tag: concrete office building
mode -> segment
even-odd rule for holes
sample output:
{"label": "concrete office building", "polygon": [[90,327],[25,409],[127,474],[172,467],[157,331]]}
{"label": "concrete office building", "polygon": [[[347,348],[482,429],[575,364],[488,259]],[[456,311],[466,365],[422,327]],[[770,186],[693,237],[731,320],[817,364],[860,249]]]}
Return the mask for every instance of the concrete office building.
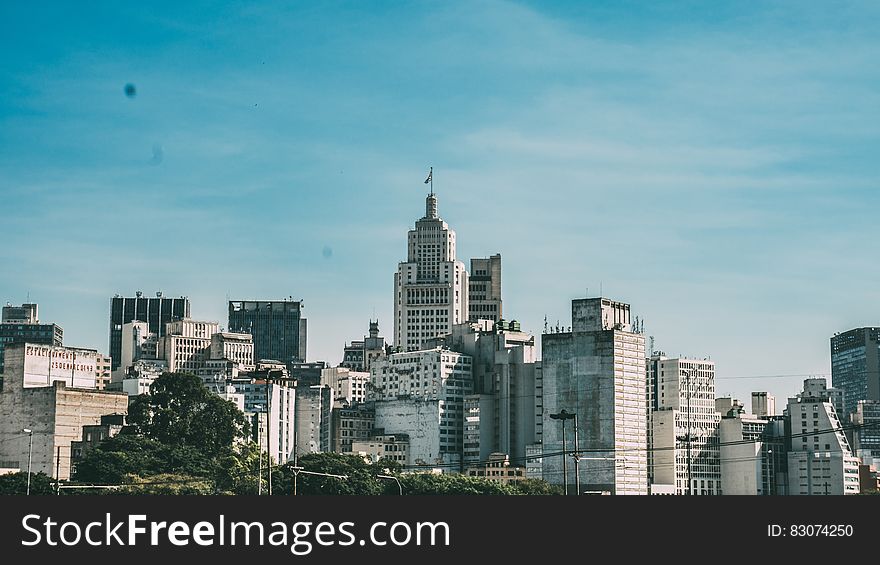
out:
{"label": "concrete office building", "polygon": [[791,441],[788,456],[789,493],[793,495],[839,495],[859,493],[858,459],[854,457],[834,407],[828,398],[805,390],[800,396],[789,399],[786,411],[790,421]]}
{"label": "concrete office building", "polygon": [[129,375],[131,367],[141,360],[148,361],[159,360],[159,341],[158,334],[150,332],[148,322],[138,321],[133,321],[123,324],[121,332],[121,340],[120,344],[121,358],[118,363],[112,363],[111,368],[115,366],[111,371],[112,382],[120,382]]}
{"label": "concrete office building", "polygon": [[120,365],[122,361],[122,332],[124,324],[135,321],[146,321],[149,332],[160,338],[165,337],[166,325],[170,322],[190,317],[190,303],[187,297],[171,298],[164,297],[161,292],[157,292],[155,297],[146,297],[139,290],[134,298],[129,298],[118,295],[111,298],[110,313],[110,344],[109,353],[112,360],[111,371],[115,371]]}
{"label": "concrete office building", "polygon": [[483,478],[504,484],[514,484],[526,480],[526,467],[522,466],[512,465],[508,455],[503,453],[493,453],[487,458],[483,464],[470,467],[466,470],[467,476]]}
{"label": "concrete office building", "polygon": [[128,398],[125,394],[96,390],[95,385],[97,351],[26,343],[14,343],[7,349],[6,382],[0,397],[0,461],[13,462],[21,470],[27,470],[29,438],[22,430],[28,429],[33,431],[32,473],[42,472],[52,477],[66,480],[70,477],[71,442],[81,441],[83,426],[99,424],[102,416],[110,414],[127,414]]}
{"label": "concrete office building", "polygon": [[[633,331],[630,318],[630,306],[604,298],[572,300],[572,326],[569,332],[545,333],[542,337],[543,411],[543,478],[553,484],[564,484],[562,452],[577,449],[589,450],[589,458],[583,457],[580,463],[580,483],[582,491],[598,491],[616,494],[647,494],[646,384],[644,335]],[[556,420],[549,418],[562,410],[577,414],[579,422],[579,446],[574,443],[572,421]],[[573,461],[568,461],[570,492],[575,492]],[[562,442],[562,421],[567,426],[566,445]]]}
{"label": "concrete office building", "polygon": [[375,400],[376,426],[391,434],[408,433],[410,437],[410,458],[415,465],[442,466],[447,471],[462,471],[464,399],[473,392],[472,357],[438,347],[433,349],[393,354],[377,360],[371,368],[371,385],[367,400]]}
{"label": "concrete office building", "polygon": [[852,416],[852,444],[855,454],[864,465],[873,466],[880,468],[880,401],[863,400],[858,402],[855,412]]}
{"label": "concrete office building", "polygon": [[374,430],[375,420],[375,411],[362,405],[355,405],[343,404],[336,401],[332,411],[332,425],[331,452],[344,453],[352,452],[352,446],[354,442],[363,441],[369,439]]}
{"label": "concrete office building", "polygon": [[371,436],[365,439],[354,441],[351,448],[352,453],[359,455],[369,462],[374,463],[384,459],[396,462],[403,466],[409,465],[409,435],[404,433],[390,434],[379,433]]}
{"label": "concrete office building", "polygon": [[843,411],[839,413],[841,421],[848,422],[851,414],[855,412],[859,400],[873,400],[880,401],[880,327],[863,327],[836,334],[831,339],[832,386],[843,391],[844,399]]}
{"label": "concrete office building", "polygon": [[337,367],[333,368],[327,368],[322,370],[320,384],[329,386],[334,392],[334,399],[336,404],[342,406],[349,406],[362,403],[366,401],[366,393],[371,379],[370,372],[365,372],[353,371],[344,367]]}
{"label": "concrete office building", "polygon": [[315,386],[321,384],[321,379],[322,373],[327,367],[327,363],[323,361],[316,361],[318,362],[287,363],[291,378],[295,379],[297,386]]}
{"label": "concrete office building", "polygon": [[83,426],[81,440],[71,442],[71,462],[72,466],[71,475],[75,470],[76,463],[82,460],[85,456],[106,439],[114,437],[120,432],[125,425],[126,416],[122,414],[108,414],[100,417],[100,422],[97,424]]}
{"label": "concrete office building", "polygon": [[111,373],[112,359],[109,357],[102,354],[98,353],[96,357],[96,388],[104,391],[111,382]]}
{"label": "concrete office building", "polygon": [[[275,382],[266,383],[265,379],[260,379],[261,371],[256,371],[249,376],[256,377],[248,381],[231,381],[234,392],[244,397],[244,412],[251,420],[253,438],[263,452],[268,450],[274,461],[284,464],[293,459],[296,429],[296,410],[299,399],[294,388]],[[268,439],[266,428],[267,420],[269,424]]]}
{"label": "concrete office building", "polygon": [[505,453],[516,465],[524,464],[527,446],[541,441],[543,402],[540,365],[536,360],[537,354],[533,335],[522,331],[518,322],[501,320],[494,322],[484,321],[452,325],[452,332],[438,342],[448,349],[469,355],[472,359],[474,394],[464,398],[464,456],[466,465],[478,464],[487,460],[492,453]]}
{"label": "concrete office building", "polygon": [[766,392],[751,392],[751,413],[755,416],[761,418],[765,418],[776,415],[776,401],[774,396]]}
{"label": "concrete office building", "polygon": [[463,263],[456,259],[456,233],[437,214],[437,196],[432,193],[427,196],[425,216],[415,222],[415,229],[408,231],[408,252],[406,261],[400,263],[394,277],[394,345],[402,351],[414,351],[422,349],[425,340],[446,335],[454,324],[466,321],[468,314],[468,274]]}
{"label": "concrete office building", "polygon": [[716,410],[715,385],[714,380],[715,366],[713,361],[681,358],[671,359],[655,354],[648,361],[648,376],[653,388],[652,401],[649,412],[651,436],[651,465],[649,471],[653,484],[674,485],[676,494],[719,495],[722,491],[718,425],[721,417]]}
{"label": "concrete office building", "polygon": [[244,370],[252,370],[255,368],[254,361],[254,345],[252,336],[248,334],[225,332],[219,332],[211,335],[209,359],[216,360],[228,360],[238,365]]}
{"label": "concrete office building", "polygon": [[501,254],[496,254],[486,258],[472,258],[470,264],[471,269],[468,288],[469,292],[468,303],[468,321],[474,322],[482,319],[497,322],[503,318],[501,286]]}
{"label": "concrete office building", "polygon": [[721,477],[722,484],[721,493],[725,495],[786,495],[787,478],[787,459],[785,447],[785,419],[778,416],[771,419],[757,417],[740,412],[731,412],[722,416],[719,426]]}
{"label": "concrete office building", "polygon": [[195,374],[208,358],[210,353],[212,336],[219,331],[219,324],[215,322],[209,322],[186,319],[168,323],[165,337],[160,341],[159,354],[167,363],[169,372],[185,372]]}
{"label": "concrete office building", "polygon": [[360,372],[369,372],[371,364],[374,360],[390,352],[390,348],[383,337],[379,335],[378,321],[371,321],[369,327],[369,335],[360,340],[355,340],[348,344],[344,348],[343,359],[339,366]]}
{"label": "concrete office building", "polygon": [[26,303],[16,307],[8,303],[2,309],[2,318],[0,318],[0,390],[2,390],[2,379],[4,372],[4,350],[6,346],[16,343],[27,343],[57,346],[63,345],[63,329],[55,323],[41,324],[38,317],[38,305],[34,303]]}
{"label": "concrete office building", "polygon": [[808,378],[803,381],[803,391],[799,393],[798,398],[819,398],[827,401],[831,403],[835,411],[840,419],[845,410],[844,391],[836,387],[827,387],[827,380],[824,378]]}
{"label": "concrete office building", "polygon": [[275,301],[230,301],[228,307],[228,332],[252,334],[253,338],[255,360],[276,360],[284,363],[305,362],[307,346],[307,320],[303,316],[303,302],[291,299]]}
{"label": "concrete office building", "polygon": [[296,448],[298,457],[311,453],[321,453],[331,451],[332,437],[332,415],[334,399],[332,389],[325,385],[314,385],[308,386],[298,385],[296,389],[297,397],[296,422]]}

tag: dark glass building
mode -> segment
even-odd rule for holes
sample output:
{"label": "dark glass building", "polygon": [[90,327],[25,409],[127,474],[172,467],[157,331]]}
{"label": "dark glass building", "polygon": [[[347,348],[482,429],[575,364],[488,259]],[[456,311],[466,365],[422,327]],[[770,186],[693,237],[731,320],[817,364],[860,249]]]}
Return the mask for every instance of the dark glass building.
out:
{"label": "dark glass building", "polygon": [[115,370],[120,366],[122,347],[122,325],[134,321],[140,321],[149,323],[149,331],[162,338],[165,334],[166,324],[172,321],[190,317],[190,303],[187,297],[171,298],[163,297],[161,292],[157,292],[155,297],[145,297],[139,290],[134,298],[129,298],[118,296],[111,297],[110,326],[110,339],[109,350],[112,358],[111,370]]}
{"label": "dark glass building", "polygon": [[63,346],[63,329],[56,324],[24,323],[5,323],[0,323],[0,375],[2,375],[4,370],[4,350],[6,346],[15,343],[26,343],[60,346]]}
{"label": "dark glass building", "polygon": [[832,387],[842,389],[844,397],[844,414],[839,416],[842,423],[848,424],[850,415],[856,413],[859,400],[880,400],[880,327],[864,327],[837,334],[831,338]]}
{"label": "dark glass building", "polygon": [[307,324],[302,315],[303,301],[283,300],[281,301],[229,301],[228,332],[249,333],[253,336],[255,360],[276,360],[287,364],[305,362],[306,358]]}

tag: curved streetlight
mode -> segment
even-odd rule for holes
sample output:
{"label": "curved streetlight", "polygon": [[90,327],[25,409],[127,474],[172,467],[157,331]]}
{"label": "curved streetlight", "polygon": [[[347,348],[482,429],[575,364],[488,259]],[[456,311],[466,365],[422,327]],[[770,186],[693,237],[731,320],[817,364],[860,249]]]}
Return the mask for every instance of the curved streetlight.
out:
{"label": "curved streetlight", "polygon": [[564,491],[565,495],[568,495],[567,457],[567,448],[565,438],[565,422],[570,419],[574,419],[575,431],[575,456],[576,488],[579,494],[580,489],[579,482],[579,447],[577,439],[578,428],[577,423],[577,414],[567,412],[564,408],[558,413],[549,415],[551,419],[557,420],[561,420],[562,426],[562,443],[563,459]]}
{"label": "curved streetlight", "polygon": [[398,478],[394,476],[388,475],[377,475],[377,478],[382,479],[393,480],[396,482],[399,489],[399,495],[402,496],[403,494],[402,490],[402,486]]}

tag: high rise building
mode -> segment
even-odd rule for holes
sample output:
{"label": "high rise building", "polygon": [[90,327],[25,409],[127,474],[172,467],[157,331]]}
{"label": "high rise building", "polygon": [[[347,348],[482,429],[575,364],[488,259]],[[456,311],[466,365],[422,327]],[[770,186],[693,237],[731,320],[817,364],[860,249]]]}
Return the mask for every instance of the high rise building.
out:
{"label": "high rise building", "polygon": [[160,338],[165,337],[166,325],[170,322],[190,317],[190,303],[187,297],[172,298],[164,297],[161,292],[157,292],[155,297],[145,297],[139,290],[133,298],[122,297],[118,295],[111,298],[110,321],[110,335],[109,352],[112,360],[111,370],[116,371],[122,363],[122,333],[124,324],[135,321],[147,322],[148,331]]}
{"label": "high rise building", "polygon": [[853,454],[835,409],[828,397],[820,394],[802,394],[789,399],[786,412],[790,422],[790,449],[788,453],[788,471],[789,495],[835,495],[858,494],[860,490],[858,469],[859,461]]}
{"label": "high rise building", "polygon": [[649,411],[651,436],[648,441],[651,451],[649,473],[653,484],[674,485],[676,494],[717,495],[722,491],[718,427],[721,416],[716,410],[715,385],[714,380],[715,366],[713,361],[681,358],[669,359],[659,354],[648,359],[648,378],[653,390]]}
{"label": "high rise building", "polygon": [[336,367],[332,368],[325,368],[321,372],[320,384],[329,386],[334,392],[334,398],[336,405],[350,406],[363,403],[366,399],[367,391],[371,378],[369,372],[353,371],[345,367]]}
{"label": "high rise building", "polygon": [[432,193],[427,196],[425,216],[415,222],[415,229],[408,231],[408,252],[406,261],[400,263],[394,277],[395,292],[394,297],[394,345],[402,351],[413,351],[421,349],[425,340],[446,335],[454,324],[466,321],[468,314],[468,274],[463,263],[456,259],[456,233],[438,216],[436,195]]}
{"label": "high rise building", "polygon": [[275,360],[283,363],[306,362],[307,322],[302,316],[303,302],[290,299],[277,301],[229,301],[228,328],[230,332],[251,334],[253,338],[255,360]]}
{"label": "high rise building", "polygon": [[514,465],[525,464],[526,446],[536,443],[541,437],[543,407],[542,402],[541,379],[534,336],[522,331],[518,322],[500,320],[496,323],[487,320],[453,325],[451,333],[442,340],[443,347],[468,355],[472,358],[474,394],[465,397],[464,450],[465,466],[482,464],[494,453],[507,454]]}
{"label": "high rise building", "polygon": [[722,413],[719,428],[721,480],[721,493],[725,495],[786,495],[787,479],[787,461],[785,443],[785,418],[778,416],[768,418],[749,415],[737,410]]}
{"label": "high rise building", "polygon": [[104,391],[111,382],[111,357],[98,353],[96,357],[96,388]]}
{"label": "high rise building", "polygon": [[880,327],[863,327],[836,334],[831,339],[832,386],[843,391],[844,401],[843,411],[840,416],[842,421],[848,422],[850,415],[854,413],[860,400],[880,400]]}
{"label": "high rise building", "polygon": [[769,394],[766,392],[751,392],[751,411],[754,416],[764,418],[776,415],[776,400],[774,396]]}
{"label": "high rise building", "polygon": [[438,347],[428,350],[396,353],[376,360],[371,369],[371,385],[367,398],[374,401],[376,429],[383,429],[385,434],[408,433],[410,441],[409,452],[411,464],[457,472],[463,471],[463,428],[464,398],[473,392],[472,357]]}
{"label": "high rise building", "polygon": [[[572,326],[569,332],[545,333],[542,337],[543,402],[543,479],[554,484],[569,483],[569,492],[575,492],[573,450],[585,450],[590,453],[579,460],[581,491],[596,491],[614,494],[647,494],[646,383],[644,335],[635,332],[630,319],[630,306],[604,298],[572,300]],[[574,441],[574,421],[554,419],[550,416],[563,410],[578,417],[578,443]],[[563,451],[568,455],[568,478],[563,475]],[[568,427],[564,445],[562,440],[563,426]]]}
{"label": "high rise building", "polygon": [[247,334],[224,332],[211,334],[210,354],[208,359],[217,360],[225,360],[230,361],[238,365],[241,370],[250,370],[254,369],[254,347],[252,335]]}
{"label": "high rise building", "polygon": [[473,322],[483,318],[497,322],[503,318],[502,307],[501,280],[501,254],[496,254],[486,258],[471,258],[470,267],[468,309],[468,320]]}
{"label": "high rise building", "polygon": [[296,390],[296,426],[295,449],[298,457],[311,453],[321,453],[331,451],[333,435],[332,433],[333,391],[328,385],[297,385]]}
{"label": "high rise building", "polygon": [[28,342],[34,344],[61,346],[63,342],[63,329],[56,324],[40,324],[38,317],[38,305],[33,303],[27,303],[20,306],[13,306],[7,303],[2,309],[2,317],[0,323],[0,389],[2,389],[2,376],[4,372],[4,348],[11,344]]}

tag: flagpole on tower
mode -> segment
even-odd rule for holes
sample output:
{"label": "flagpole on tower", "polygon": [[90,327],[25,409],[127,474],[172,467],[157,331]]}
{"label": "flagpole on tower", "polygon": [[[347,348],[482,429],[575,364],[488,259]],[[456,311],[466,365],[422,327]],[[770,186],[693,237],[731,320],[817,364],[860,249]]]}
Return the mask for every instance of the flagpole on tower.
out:
{"label": "flagpole on tower", "polygon": [[424,184],[430,184],[430,190],[429,195],[433,195],[433,167],[430,167],[428,176],[424,182],[426,183]]}

